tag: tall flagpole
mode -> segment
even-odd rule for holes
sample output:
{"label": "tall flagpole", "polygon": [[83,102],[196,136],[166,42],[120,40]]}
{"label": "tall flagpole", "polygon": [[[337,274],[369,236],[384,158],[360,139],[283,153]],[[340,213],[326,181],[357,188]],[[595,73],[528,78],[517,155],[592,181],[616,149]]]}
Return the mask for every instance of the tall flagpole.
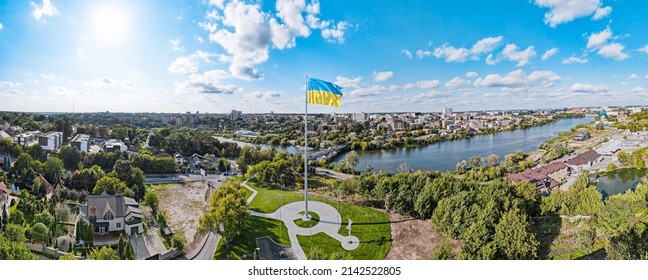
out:
{"label": "tall flagpole", "polygon": [[307,135],[308,131],[307,128],[308,96],[308,75],[306,75],[306,89],[305,104],[304,127],[304,137],[305,141],[304,150],[304,186],[305,208],[303,220],[308,220],[311,218],[308,214],[308,178],[307,174],[308,170],[308,146]]}

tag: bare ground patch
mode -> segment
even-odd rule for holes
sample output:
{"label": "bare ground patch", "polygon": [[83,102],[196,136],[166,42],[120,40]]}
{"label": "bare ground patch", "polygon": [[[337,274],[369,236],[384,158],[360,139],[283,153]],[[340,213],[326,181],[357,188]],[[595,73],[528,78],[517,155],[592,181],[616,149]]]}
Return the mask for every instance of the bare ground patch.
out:
{"label": "bare ground patch", "polygon": [[395,213],[388,213],[392,222],[391,229],[393,239],[391,248],[386,257],[387,260],[421,260],[430,259],[434,249],[445,241],[449,241],[453,246],[453,252],[458,255],[461,247],[460,242],[444,236],[443,234],[436,231],[431,221],[427,220],[413,219],[409,216],[405,216]]}
{"label": "bare ground patch", "polygon": [[166,212],[168,216],[168,223],[172,230],[177,234],[183,235],[189,244],[193,241],[197,231],[200,217],[204,214],[207,208],[207,203],[205,199],[205,195],[207,190],[207,185],[200,182],[193,182],[191,183],[171,185],[159,190],[160,208]]}

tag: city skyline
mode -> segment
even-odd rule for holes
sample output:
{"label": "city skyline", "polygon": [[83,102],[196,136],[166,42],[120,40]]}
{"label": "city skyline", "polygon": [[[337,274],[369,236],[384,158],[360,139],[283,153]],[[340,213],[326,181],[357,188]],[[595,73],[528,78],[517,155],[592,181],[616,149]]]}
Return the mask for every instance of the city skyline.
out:
{"label": "city skyline", "polygon": [[350,3],[281,0],[257,2],[220,0],[160,3],[151,1],[73,2],[41,0],[32,2],[12,2],[0,4],[0,83],[0,111],[55,112],[190,112],[228,113],[233,109],[249,113],[303,113],[306,74],[343,86],[342,108],[309,105],[311,113],[396,112],[439,112],[450,106],[455,111],[471,111],[642,104],[648,97],[648,72],[640,67],[648,58],[648,32],[642,28],[648,21],[642,14],[647,3],[586,0],[575,4],[561,0],[499,1],[495,4],[476,1],[455,1],[448,3],[408,2],[406,6],[387,2],[354,1]]}

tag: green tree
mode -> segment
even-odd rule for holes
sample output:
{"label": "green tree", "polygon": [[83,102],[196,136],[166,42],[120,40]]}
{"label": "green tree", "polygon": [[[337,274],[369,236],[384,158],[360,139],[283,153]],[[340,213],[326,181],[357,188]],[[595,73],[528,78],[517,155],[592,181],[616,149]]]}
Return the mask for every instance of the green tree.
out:
{"label": "green tree", "polygon": [[93,260],[120,260],[120,258],[118,254],[112,248],[103,246],[105,247],[97,248],[93,248],[89,253],[87,257],[88,259]]}
{"label": "green tree", "polygon": [[62,177],[64,173],[64,166],[62,161],[59,158],[51,156],[44,164],[43,169],[44,175],[48,182],[55,186],[60,182]]}
{"label": "green tree", "polygon": [[8,239],[9,241],[13,241],[23,243],[27,240],[25,236],[25,228],[20,225],[12,224],[7,224],[5,232],[4,237]]}
{"label": "green tree", "polygon": [[73,169],[78,167],[78,163],[82,160],[82,156],[79,150],[75,147],[72,147],[67,145],[60,148],[58,154],[59,158],[63,161],[65,168]]}
{"label": "green tree", "polygon": [[152,190],[148,190],[145,195],[144,198],[144,203],[150,207],[154,213],[157,213],[159,201],[159,198],[156,192]]}
{"label": "green tree", "polygon": [[530,228],[530,224],[527,220],[526,215],[522,214],[518,209],[514,209],[505,213],[495,228],[494,242],[496,243],[499,256],[506,259],[516,259],[520,260],[527,259],[532,259],[537,257],[537,248],[539,243]]}
{"label": "green tree", "polygon": [[105,192],[109,194],[113,195],[117,192],[120,192],[126,196],[131,196],[132,198],[133,192],[129,189],[128,189],[126,185],[118,179],[114,177],[107,176],[98,180],[92,192],[95,195],[99,195]]}
{"label": "green tree", "polygon": [[345,157],[346,167],[350,169],[351,171],[355,171],[356,166],[359,164],[359,156],[357,152],[353,150],[351,151],[349,151]]}
{"label": "green tree", "polygon": [[43,242],[48,240],[50,230],[49,229],[45,224],[39,222],[32,226],[31,231],[32,236],[34,240]]}
{"label": "green tree", "polygon": [[59,257],[59,260],[79,260],[73,255],[75,254],[69,253],[68,254],[64,254]]}
{"label": "green tree", "polygon": [[431,257],[432,260],[452,260],[456,259],[456,256],[452,249],[452,245],[449,241],[445,241],[436,246],[433,251]]}
{"label": "green tree", "polygon": [[11,215],[9,218],[9,222],[13,224],[19,225],[23,225],[25,221],[25,217],[24,213],[20,210],[15,210]]}
{"label": "green tree", "polygon": [[17,182],[19,186],[25,186],[31,183],[35,175],[35,170],[33,169],[34,165],[33,163],[34,161],[30,155],[26,153],[21,153],[16,160],[12,169],[12,170],[17,177]]}
{"label": "green tree", "polygon": [[224,239],[227,246],[236,237],[246,230],[250,217],[250,213],[247,208],[246,199],[246,193],[242,190],[233,182],[227,182],[212,194],[209,200],[209,211],[204,216],[200,218],[199,227],[199,231],[205,233],[209,231],[213,231],[221,235]]}
{"label": "green tree", "polygon": [[72,176],[68,187],[78,190],[85,190],[91,192],[98,180],[105,176],[105,173],[99,165],[94,165],[90,168],[80,169],[75,171]]}
{"label": "green tree", "polygon": [[37,256],[31,252],[23,242],[11,241],[1,235],[0,240],[0,260],[36,260]]}

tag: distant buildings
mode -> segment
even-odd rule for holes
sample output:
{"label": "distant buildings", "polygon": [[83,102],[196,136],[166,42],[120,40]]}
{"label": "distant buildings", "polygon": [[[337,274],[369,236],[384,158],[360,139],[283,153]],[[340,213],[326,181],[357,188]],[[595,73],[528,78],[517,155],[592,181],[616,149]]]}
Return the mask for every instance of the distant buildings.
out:
{"label": "distant buildings", "polygon": [[241,119],[243,115],[243,113],[242,111],[232,110],[230,115],[230,119],[233,120]]}
{"label": "distant buildings", "polygon": [[81,152],[88,152],[89,150],[90,142],[89,144],[90,139],[90,135],[84,134],[77,134],[72,140],[70,143],[70,146],[75,147]]}
{"label": "distant buildings", "polygon": [[121,140],[113,139],[108,139],[102,146],[103,150],[107,152],[112,152],[119,151],[124,152],[127,150],[127,146]]}
{"label": "distant buildings", "polygon": [[358,113],[353,113],[352,117],[353,121],[358,122],[363,122],[367,120],[367,114],[362,112]]}
{"label": "distant buildings", "polygon": [[453,112],[452,114],[452,108],[444,108],[443,111],[443,116],[446,117],[452,116]]}
{"label": "distant buildings", "polygon": [[63,142],[63,133],[61,132],[50,132],[40,136],[38,140],[39,144],[43,150],[52,151],[56,151],[62,146]]}
{"label": "distant buildings", "polygon": [[574,137],[573,138],[574,141],[583,141],[588,139],[592,137],[591,136],[589,132],[580,132]]}

